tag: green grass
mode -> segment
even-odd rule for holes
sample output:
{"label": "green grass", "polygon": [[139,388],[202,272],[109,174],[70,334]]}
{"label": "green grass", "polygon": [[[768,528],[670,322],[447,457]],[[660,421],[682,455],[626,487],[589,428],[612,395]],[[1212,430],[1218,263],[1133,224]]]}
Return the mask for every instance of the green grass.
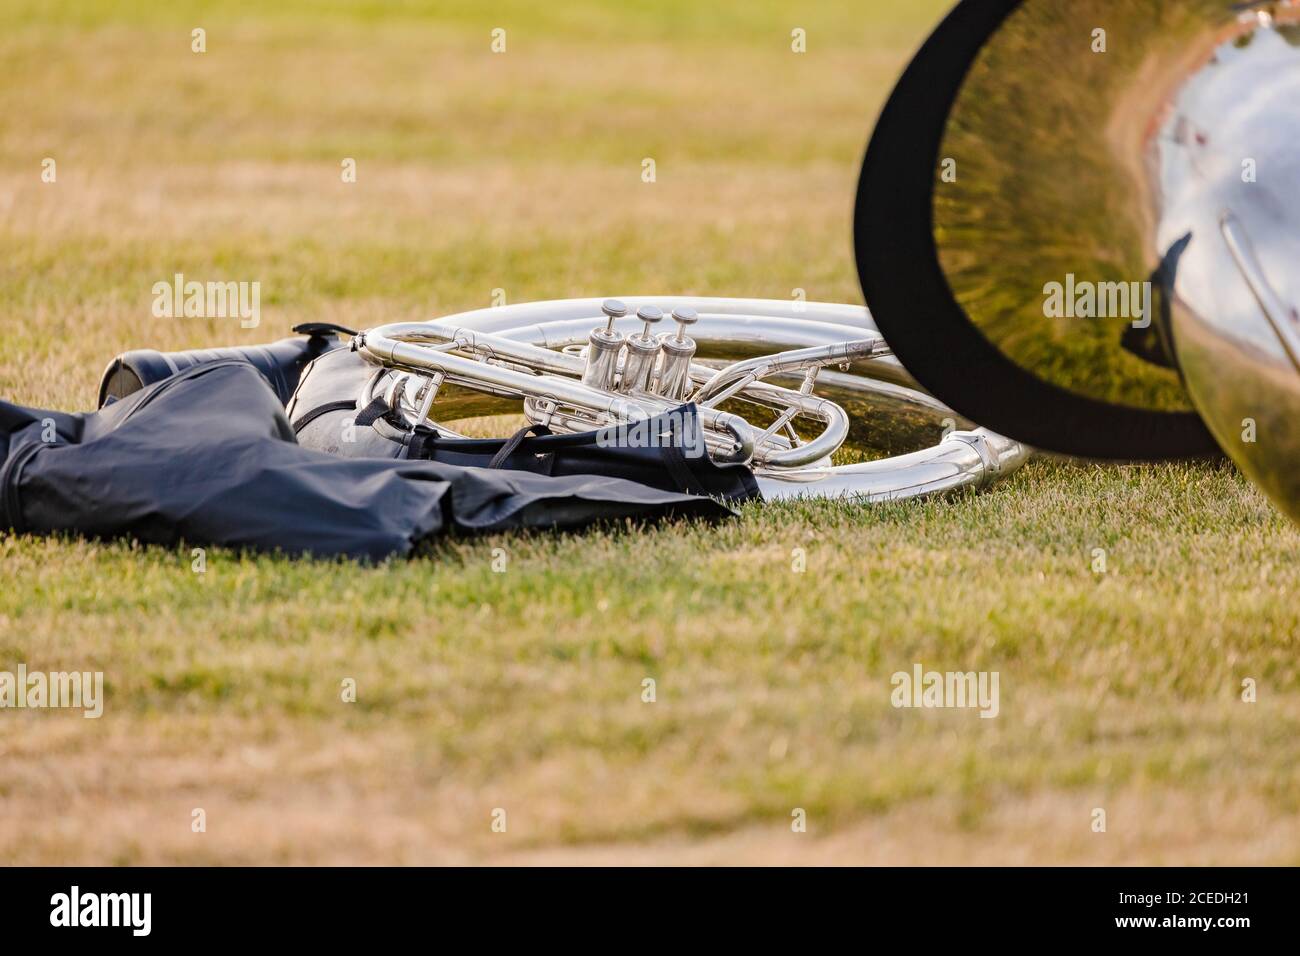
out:
{"label": "green grass", "polygon": [[[734,521],[439,541],[414,560],[373,567],[210,552],[197,575],[189,549],[0,537],[0,668],[103,669],[109,689],[105,715],[0,712],[0,862],[474,862],[479,861],[1298,862],[1297,532],[1227,466],[1107,467],[1039,460],[983,495],[864,508],[825,503],[748,508]],[[0,394],[23,403],[88,408],[103,364],[120,349],[266,342],[311,317],[362,325],[483,306],[499,286],[511,301],[647,291],[859,301],[849,239],[857,160],[888,84],[943,9],[936,3],[528,4],[6,4],[0,28]],[[150,285],[174,273],[263,283],[263,325],[150,317]],[[912,665],[1001,673],[1001,716],[892,708],[889,676]],[[188,53],[191,26],[209,29],[209,53]],[[489,30],[507,27],[509,53],[487,53]],[[359,183],[339,183],[341,157],[359,158]],[[808,54],[788,52],[792,27],[808,29]],[[58,183],[40,183],[40,158],[58,159]],[[639,181],[642,157],[658,159],[658,183]],[[1093,807],[1108,809],[1108,833],[1091,833]],[[789,831],[794,807],[808,811],[808,834]],[[1258,703],[1240,701],[1242,679],[1258,681]],[[490,832],[495,807],[508,811],[507,833]],[[193,809],[206,810],[207,832],[191,832]]]}

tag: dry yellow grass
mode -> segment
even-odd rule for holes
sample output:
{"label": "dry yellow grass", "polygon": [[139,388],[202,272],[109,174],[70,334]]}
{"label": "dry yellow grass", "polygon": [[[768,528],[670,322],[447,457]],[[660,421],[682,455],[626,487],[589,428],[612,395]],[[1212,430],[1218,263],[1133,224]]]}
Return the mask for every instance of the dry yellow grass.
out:
{"label": "dry yellow grass", "polygon": [[[205,574],[192,573],[190,551],[0,537],[0,668],[103,669],[109,697],[100,721],[68,713],[0,711],[0,861],[29,863],[806,862],[1299,862],[1300,673],[1296,665],[1300,536],[1238,475],[1218,465],[1102,468],[1039,462],[985,496],[866,510],[831,505],[749,509],[734,523],[446,541],[415,561],[371,568],[209,552]],[[88,408],[103,364],[120,349],[264,342],[313,317],[360,326],[481,306],[501,287],[510,301],[644,291],[857,300],[849,219],[859,154],[887,86],[944,3],[510,4],[444,6],[280,3],[10,3],[0,17],[0,394],[23,403]],[[999,670],[1003,697],[1000,717],[894,710],[888,676],[919,661],[932,668]],[[180,270],[192,278],[261,281],[263,324],[151,318],[150,286]],[[487,52],[493,26],[509,29],[509,53]],[[206,26],[210,52],[189,53],[189,30]],[[788,52],[792,27],[808,29],[809,53]],[[340,183],[339,162],[358,158],[358,183]],[[42,157],[58,159],[58,183],[39,181]],[[640,182],[643,157],[657,158],[657,183]],[[1240,702],[1245,677],[1259,682],[1258,704]],[[808,833],[789,831],[794,807],[808,812]],[[1097,806],[1108,809],[1108,833],[1089,829]],[[1095,547],[1110,554],[1105,576],[1090,568]],[[507,833],[490,830],[495,807],[508,810]],[[193,809],[206,810],[207,832],[191,832]],[[807,572],[791,571],[792,549],[805,549]],[[656,703],[640,700],[645,678],[657,680]],[[346,678],[358,682],[355,704],[340,699]]]}

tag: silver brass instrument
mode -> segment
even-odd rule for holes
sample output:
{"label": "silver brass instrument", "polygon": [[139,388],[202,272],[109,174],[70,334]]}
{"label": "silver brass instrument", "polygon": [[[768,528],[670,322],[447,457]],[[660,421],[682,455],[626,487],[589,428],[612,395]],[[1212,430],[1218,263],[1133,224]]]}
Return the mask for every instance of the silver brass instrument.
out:
{"label": "silver brass instrument", "polygon": [[[578,299],[495,307],[424,322],[390,324],[358,333],[351,347],[377,367],[357,401],[364,408],[379,395],[410,429],[433,420],[441,435],[457,434],[443,422],[522,411],[529,421],[565,433],[630,426],[690,402],[697,406],[707,453],[716,462],[750,465],[764,498],[846,497],[867,501],[897,499],[984,485],[1021,465],[1028,452],[1021,444],[968,423],[919,388],[894,357],[864,308],[845,305],[728,298],[631,297],[622,299]],[[835,464],[832,457],[851,451],[864,460]],[[670,332],[655,331],[665,319],[674,324]]]}
{"label": "silver brass instrument", "polygon": [[863,166],[854,236],[864,294],[882,331],[926,390],[993,428],[1049,451],[1112,459],[1168,459],[1224,451],[1295,521],[1300,518],[1300,180],[1300,0],[963,0],[920,49],[882,112]]}

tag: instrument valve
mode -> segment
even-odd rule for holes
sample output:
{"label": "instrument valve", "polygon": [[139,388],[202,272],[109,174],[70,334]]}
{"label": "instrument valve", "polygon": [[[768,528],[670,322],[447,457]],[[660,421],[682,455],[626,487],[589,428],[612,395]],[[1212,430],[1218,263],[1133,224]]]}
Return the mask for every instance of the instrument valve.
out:
{"label": "instrument valve", "polygon": [[671,399],[684,400],[691,387],[689,374],[692,360],[696,351],[696,343],[685,332],[698,321],[698,313],[690,307],[680,306],[673,310],[672,317],[677,324],[676,334],[666,333],[660,338],[663,355],[656,385],[659,393]]}
{"label": "instrument valve", "polygon": [[661,309],[652,305],[639,307],[635,317],[644,323],[644,327],[640,337],[645,342],[654,341],[650,331],[651,327],[663,319],[663,313]]}
{"label": "instrument valve", "polygon": [[614,324],[617,319],[626,316],[628,312],[627,306],[619,300],[613,299],[607,299],[602,304],[601,309],[607,320],[606,326],[603,330],[598,328],[594,331],[610,335],[618,335],[614,330]]}
{"label": "instrument valve", "polygon": [[623,335],[614,329],[614,321],[627,315],[628,309],[624,303],[614,298],[603,301],[601,309],[607,320],[606,327],[596,327],[590,334],[585,367],[582,378],[583,383],[594,388],[608,390],[613,389],[617,373],[618,360],[623,344]]}
{"label": "instrument valve", "polygon": [[651,380],[660,352],[660,341],[650,333],[651,327],[663,319],[663,311],[654,305],[644,305],[637,310],[636,318],[645,324],[643,330],[639,335],[629,337],[626,342],[626,354],[620,386],[620,391],[647,390],[650,386]]}

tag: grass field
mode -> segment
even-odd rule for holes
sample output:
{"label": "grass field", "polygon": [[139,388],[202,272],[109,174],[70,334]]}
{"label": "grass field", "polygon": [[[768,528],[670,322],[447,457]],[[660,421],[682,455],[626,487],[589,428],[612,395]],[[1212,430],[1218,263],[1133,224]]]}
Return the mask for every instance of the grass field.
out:
{"label": "grass field", "polygon": [[[1231,468],[1211,464],[1107,467],[1039,460],[982,496],[863,509],[830,504],[748,508],[732,523],[444,541],[419,559],[374,567],[209,553],[204,574],[192,572],[190,551],[0,536],[0,668],[104,670],[109,692],[102,720],[67,712],[0,711],[0,863],[787,862],[1300,863],[1300,536]],[[283,3],[8,2],[0,19],[0,395],[26,404],[90,408],[102,365],[120,349],[267,342],[307,318],[362,326],[483,306],[501,288],[509,301],[650,291],[860,301],[849,241],[853,185],[871,121],[898,70],[943,10],[942,0],[787,3]],[[928,669],[998,671],[1000,716],[892,708],[890,675],[920,662]],[[152,318],[150,286],[174,275],[262,283],[262,322]],[[807,30],[807,54],[790,52],[795,27]],[[193,28],[206,29],[207,53],[190,52]],[[495,27],[508,31],[504,55],[488,49]],[[357,160],[357,183],[340,182],[343,159]],[[656,159],[657,182],[641,182],[645,157]],[[794,809],[807,812],[807,833],[791,832]],[[42,182],[42,159],[56,160],[57,181]],[[1258,702],[1241,701],[1244,679],[1256,681]]]}

